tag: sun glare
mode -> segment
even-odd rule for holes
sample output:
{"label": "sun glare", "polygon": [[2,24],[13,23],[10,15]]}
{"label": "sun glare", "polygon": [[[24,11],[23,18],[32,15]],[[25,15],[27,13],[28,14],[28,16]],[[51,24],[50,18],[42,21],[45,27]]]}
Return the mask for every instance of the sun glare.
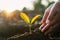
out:
{"label": "sun glare", "polygon": [[4,15],[7,19],[8,18],[12,16],[11,12],[9,12],[5,10],[3,10]]}
{"label": "sun glare", "polygon": [[0,10],[5,10],[9,11],[16,10],[23,10],[24,6],[25,7],[30,10],[33,10],[34,8],[33,4],[34,0],[0,0]]}

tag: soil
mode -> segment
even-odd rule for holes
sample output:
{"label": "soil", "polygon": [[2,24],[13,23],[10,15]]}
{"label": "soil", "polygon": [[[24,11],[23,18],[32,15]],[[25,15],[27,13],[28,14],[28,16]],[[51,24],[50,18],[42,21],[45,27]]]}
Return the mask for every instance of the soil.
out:
{"label": "soil", "polygon": [[28,32],[26,32],[22,34],[18,34],[11,37],[7,38],[7,40],[48,40],[48,38],[47,38],[43,35],[44,34],[39,31],[37,30],[39,29],[36,29],[32,31],[32,34],[31,34]]}

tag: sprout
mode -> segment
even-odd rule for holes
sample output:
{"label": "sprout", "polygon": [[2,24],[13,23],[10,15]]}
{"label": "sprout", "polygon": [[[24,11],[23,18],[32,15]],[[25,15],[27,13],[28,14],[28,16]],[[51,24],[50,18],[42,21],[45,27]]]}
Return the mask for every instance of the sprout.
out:
{"label": "sprout", "polygon": [[39,16],[42,16],[38,14],[31,19],[30,19],[28,15],[22,12],[21,14],[20,12],[20,17],[27,23],[29,24],[29,30],[31,35],[32,31],[31,28],[32,26],[32,25],[36,20]]}

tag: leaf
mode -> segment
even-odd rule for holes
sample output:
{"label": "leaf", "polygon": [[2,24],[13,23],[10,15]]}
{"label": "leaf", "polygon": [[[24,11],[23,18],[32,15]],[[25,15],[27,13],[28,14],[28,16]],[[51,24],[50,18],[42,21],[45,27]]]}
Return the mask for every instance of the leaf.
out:
{"label": "leaf", "polygon": [[26,23],[30,23],[30,19],[29,19],[28,15],[27,15],[24,13],[20,13],[20,16]]}
{"label": "leaf", "polygon": [[32,18],[31,23],[32,25],[34,23],[39,16],[42,16],[40,15],[36,15],[36,16]]}

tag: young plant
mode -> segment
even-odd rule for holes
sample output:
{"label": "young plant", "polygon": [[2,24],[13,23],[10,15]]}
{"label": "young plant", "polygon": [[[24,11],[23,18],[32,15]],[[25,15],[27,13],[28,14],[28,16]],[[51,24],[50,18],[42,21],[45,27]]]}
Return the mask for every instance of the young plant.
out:
{"label": "young plant", "polygon": [[31,29],[32,25],[36,20],[39,16],[42,16],[38,14],[31,19],[30,19],[28,15],[22,12],[21,14],[20,12],[20,16],[25,22],[29,24],[29,28],[30,34],[32,34],[32,30]]}

